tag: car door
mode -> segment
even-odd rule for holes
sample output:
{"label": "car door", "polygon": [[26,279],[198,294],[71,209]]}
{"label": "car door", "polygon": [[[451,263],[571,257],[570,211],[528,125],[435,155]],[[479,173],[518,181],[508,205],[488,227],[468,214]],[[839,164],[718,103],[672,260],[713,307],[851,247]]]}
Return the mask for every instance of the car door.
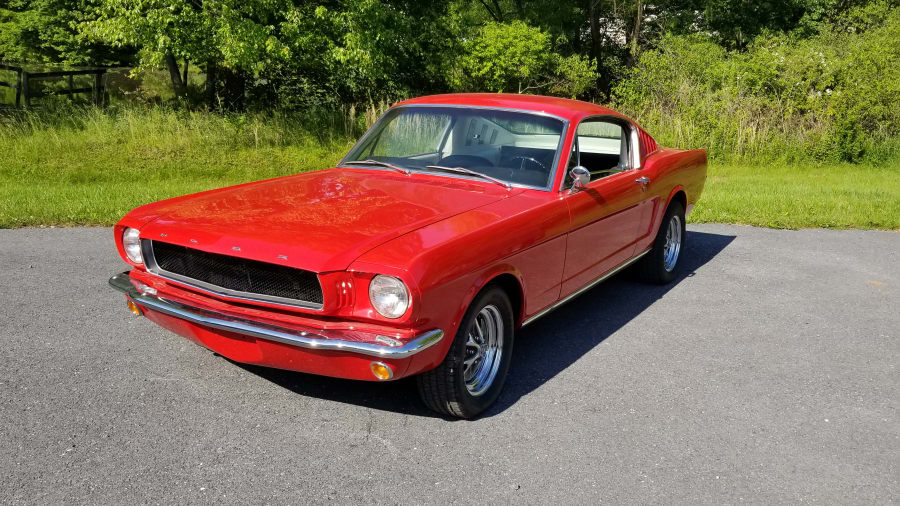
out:
{"label": "car door", "polygon": [[[580,190],[563,194],[570,211],[570,230],[567,237],[566,255],[561,296],[565,297],[610,271],[633,256],[644,218],[651,203],[646,187],[648,182],[643,181],[638,171],[633,169],[637,147],[629,124],[623,120],[603,117],[584,120],[578,126],[569,167],[581,165],[591,173],[591,181]],[[567,188],[571,186],[571,179],[567,179]]]}

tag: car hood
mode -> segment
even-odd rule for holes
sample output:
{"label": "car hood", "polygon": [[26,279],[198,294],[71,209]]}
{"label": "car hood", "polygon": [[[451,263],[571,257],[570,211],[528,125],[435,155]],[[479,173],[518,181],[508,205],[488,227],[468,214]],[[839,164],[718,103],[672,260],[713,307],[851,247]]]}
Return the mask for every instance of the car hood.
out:
{"label": "car hood", "polygon": [[460,213],[491,203],[515,193],[492,184],[423,174],[405,175],[381,170],[331,169],[280,178],[181,197],[139,208],[131,218],[145,223],[141,229],[141,238],[178,244],[214,253],[226,254],[321,272],[346,269],[354,259],[378,245],[416,229]]}

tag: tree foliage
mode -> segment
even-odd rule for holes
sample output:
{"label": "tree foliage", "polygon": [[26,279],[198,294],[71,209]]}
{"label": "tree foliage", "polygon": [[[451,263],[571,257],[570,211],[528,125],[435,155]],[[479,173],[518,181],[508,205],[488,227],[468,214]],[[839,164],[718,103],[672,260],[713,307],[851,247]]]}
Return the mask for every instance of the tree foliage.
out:
{"label": "tree foliage", "polygon": [[90,41],[78,31],[79,24],[96,17],[101,0],[0,0],[0,60],[28,63],[87,64],[97,65],[123,63],[129,63],[132,50],[118,51],[106,44]]}
{"label": "tree foliage", "polygon": [[450,86],[457,91],[485,91],[521,93],[526,92],[537,92],[575,97],[584,93],[594,82],[594,71],[589,61],[583,56],[576,54],[565,57],[554,51],[548,34],[521,21],[514,21],[510,23],[491,22],[482,27],[478,34],[463,44],[459,55],[453,63],[449,79]]}
{"label": "tree foliage", "polygon": [[120,47],[135,47],[140,66],[169,65],[176,82],[177,66],[172,69],[172,62],[193,62],[223,71],[255,93],[259,100],[279,100],[285,105],[371,100],[377,97],[396,96],[428,86],[430,61],[442,52],[438,41],[448,38],[433,21],[439,17],[430,5],[404,1],[357,0],[329,3],[310,3],[279,0],[101,0],[103,5],[98,19],[82,24],[81,30],[95,39]]}
{"label": "tree foliage", "polygon": [[[444,91],[496,91],[540,93],[604,101],[616,98],[631,104],[634,97],[665,101],[678,100],[679,92],[715,70],[719,76],[699,84],[710,93],[738,89],[742,95],[788,104],[790,114],[801,110],[830,117],[840,115],[869,124],[877,111],[880,126],[893,109],[868,98],[884,95],[872,73],[894,62],[887,48],[860,64],[862,70],[841,75],[814,71],[796,54],[819,51],[831,67],[839,67],[851,50],[865,52],[852,38],[864,32],[886,30],[884,20],[896,14],[900,0],[644,0],[449,0],[440,3],[409,0],[0,0],[0,60],[86,64],[135,65],[139,68],[168,67],[175,92],[185,94],[185,64],[201,68],[209,77],[211,102],[230,106],[293,109],[379,102],[410,95]],[[815,109],[793,95],[812,82],[830,82],[832,109]],[[724,69],[746,68],[739,88]],[[839,105],[851,88],[869,90]],[[690,72],[682,71],[694,60],[701,62]],[[826,90],[817,84],[803,95]],[[800,79],[805,85],[785,84],[787,79]],[[718,56],[726,65],[704,60]],[[788,68],[779,59],[795,59]],[[860,75],[873,79],[853,80]]]}
{"label": "tree foliage", "polygon": [[757,36],[744,51],[728,50],[709,38],[697,35],[664,37],[655,49],[645,51],[614,91],[619,106],[639,118],[664,141],[673,145],[709,145],[714,156],[751,155],[763,158],[784,157],[800,159],[814,158],[835,160],[886,159],[898,154],[895,140],[900,134],[900,11],[883,3],[847,11],[813,37],[804,38],[794,34]]}

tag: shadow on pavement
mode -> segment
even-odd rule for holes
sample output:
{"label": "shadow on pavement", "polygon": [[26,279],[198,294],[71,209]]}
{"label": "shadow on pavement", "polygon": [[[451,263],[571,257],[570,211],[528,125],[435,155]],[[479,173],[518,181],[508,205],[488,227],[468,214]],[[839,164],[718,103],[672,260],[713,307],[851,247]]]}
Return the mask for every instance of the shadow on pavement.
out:
{"label": "shadow on pavement", "polygon": [[[678,279],[665,286],[649,285],[634,281],[630,272],[626,271],[589,290],[577,298],[522,329],[517,336],[511,369],[503,392],[495,405],[482,416],[487,417],[500,413],[517,402],[521,397],[538,388],[564,370],[646,309],[684,279],[694,275],[696,271],[717,255],[734,240],[734,236],[688,231]],[[388,383],[376,383],[338,379],[235,363],[240,367],[301,395],[354,404],[370,408],[420,416],[440,416],[425,408],[419,400],[414,377]],[[583,307],[607,308],[608,311],[584,312]]]}

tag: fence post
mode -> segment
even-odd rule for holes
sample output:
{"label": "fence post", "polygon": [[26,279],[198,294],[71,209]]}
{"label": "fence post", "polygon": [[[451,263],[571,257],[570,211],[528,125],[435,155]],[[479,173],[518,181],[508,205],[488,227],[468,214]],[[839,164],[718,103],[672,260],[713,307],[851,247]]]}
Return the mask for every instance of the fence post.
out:
{"label": "fence post", "polygon": [[23,69],[21,76],[22,87],[22,91],[24,106],[26,108],[30,107],[31,101],[29,86],[30,85],[29,80],[28,72]]}
{"label": "fence post", "polygon": [[22,87],[23,83],[22,76],[22,70],[16,70],[16,89],[15,104],[17,108],[20,107],[21,103]]}
{"label": "fence post", "polygon": [[74,76],[70,75],[69,74],[68,79],[69,100],[72,101],[74,100],[74,96],[73,89],[74,91],[73,77]]}
{"label": "fence post", "polygon": [[94,97],[94,101],[95,105],[99,106],[103,106],[103,98],[102,79],[103,71],[97,71],[94,75],[94,85],[93,89]]}

